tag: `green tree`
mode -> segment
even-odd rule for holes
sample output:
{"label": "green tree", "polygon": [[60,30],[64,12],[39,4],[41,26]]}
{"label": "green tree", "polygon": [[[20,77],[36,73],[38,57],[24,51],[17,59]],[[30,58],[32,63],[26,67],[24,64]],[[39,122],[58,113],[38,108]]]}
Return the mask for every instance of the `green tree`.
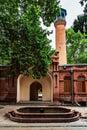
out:
{"label": "green tree", "polygon": [[49,66],[51,62],[51,56],[53,55],[54,49],[53,51],[50,45],[50,40],[46,37],[51,33],[45,29],[42,29],[41,25],[40,18],[42,18],[43,24],[46,26],[50,26],[50,25],[54,20],[57,13],[58,15],[59,9],[58,4],[59,6],[59,1],[55,0],[56,1],[52,0],[49,2],[49,0],[43,0],[45,1],[37,0],[5,0],[5,2],[2,0],[0,0],[0,63],[3,64],[10,64],[11,66],[12,71],[17,74],[21,74],[31,75],[35,78],[40,78],[41,76],[45,76],[48,70]]}
{"label": "green tree", "polygon": [[73,30],[74,28],[75,32],[78,32],[79,29],[83,34],[85,32],[87,35],[87,0],[81,0],[80,3],[83,7],[84,4],[84,8],[83,13],[84,14],[77,16],[77,19],[75,19],[73,25]]}
{"label": "green tree", "polygon": [[85,23],[86,23],[85,20],[86,22],[86,17],[84,15],[80,15],[76,17],[78,18],[76,20],[75,18],[73,25],[73,30],[74,28],[75,32],[78,32],[79,29],[81,32],[81,33],[85,33],[83,32],[87,33],[86,25],[87,26]]}
{"label": "green tree", "polygon": [[77,33],[71,28],[67,30],[66,30],[67,44],[67,60],[69,64],[73,64],[74,62],[74,64],[79,63],[87,63],[87,39],[85,37],[86,35],[81,33],[79,30]]}

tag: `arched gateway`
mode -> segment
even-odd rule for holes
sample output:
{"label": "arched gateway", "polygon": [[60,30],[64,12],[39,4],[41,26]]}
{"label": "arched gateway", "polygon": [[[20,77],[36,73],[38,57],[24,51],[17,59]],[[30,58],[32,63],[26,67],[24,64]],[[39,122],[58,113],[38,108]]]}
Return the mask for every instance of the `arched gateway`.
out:
{"label": "arched gateway", "polygon": [[42,101],[42,96],[43,98],[42,91],[42,85],[38,82],[37,81],[33,82],[30,86],[30,101]]}
{"label": "arched gateway", "polygon": [[51,74],[47,74],[46,77],[38,79],[34,79],[30,76],[19,75],[17,82],[17,102],[23,102],[38,101],[47,101],[45,102],[49,101],[52,102],[53,100],[53,86],[52,79],[50,75]]}

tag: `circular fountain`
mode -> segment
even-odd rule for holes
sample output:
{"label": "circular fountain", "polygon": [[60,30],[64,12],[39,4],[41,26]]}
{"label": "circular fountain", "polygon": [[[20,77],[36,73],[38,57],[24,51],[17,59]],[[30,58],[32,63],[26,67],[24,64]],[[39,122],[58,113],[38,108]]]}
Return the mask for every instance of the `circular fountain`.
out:
{"label": "circular fountain", "polygon": [[16,122],[27,123],[56,123],[71,122],[79,120],[80,117],[80,113],[76,111],[71,111],[73,110],[57,106],[30,106],[28,107],[22,107],[7,113],[6,112],[6,117],[7,115],[9,119]]}

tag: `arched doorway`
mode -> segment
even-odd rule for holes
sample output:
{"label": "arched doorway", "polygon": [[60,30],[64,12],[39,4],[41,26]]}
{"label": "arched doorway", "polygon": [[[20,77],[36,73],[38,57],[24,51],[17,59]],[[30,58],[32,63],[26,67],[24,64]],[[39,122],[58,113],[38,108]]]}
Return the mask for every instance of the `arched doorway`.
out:
{"label": "arched doorway", "polygon": [[30,86],[30,101],[42,101],[42,85],[38,82],[33,82]]}
{"label": "arched doorway", "polygon": [[[30,76],[20,75],[19,76],[17,80],[17,102],[24,102],[37,101],[41,101],[48,102],[52,101],[53,103],[53,85],[52,78],[49,73],[43,78],[38,79],[34,79]],[[36,95],[38,96],[35,96]]]}

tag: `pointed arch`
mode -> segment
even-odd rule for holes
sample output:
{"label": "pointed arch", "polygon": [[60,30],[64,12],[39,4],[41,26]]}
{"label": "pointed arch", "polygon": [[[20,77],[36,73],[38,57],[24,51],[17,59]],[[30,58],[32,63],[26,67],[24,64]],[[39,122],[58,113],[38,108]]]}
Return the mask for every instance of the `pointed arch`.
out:
{"label": "pointed arch", "polygon": [[38,82],[37,81],[33,82],[30,86],[30,101],[41,101],[42,99],[42,85]]}

